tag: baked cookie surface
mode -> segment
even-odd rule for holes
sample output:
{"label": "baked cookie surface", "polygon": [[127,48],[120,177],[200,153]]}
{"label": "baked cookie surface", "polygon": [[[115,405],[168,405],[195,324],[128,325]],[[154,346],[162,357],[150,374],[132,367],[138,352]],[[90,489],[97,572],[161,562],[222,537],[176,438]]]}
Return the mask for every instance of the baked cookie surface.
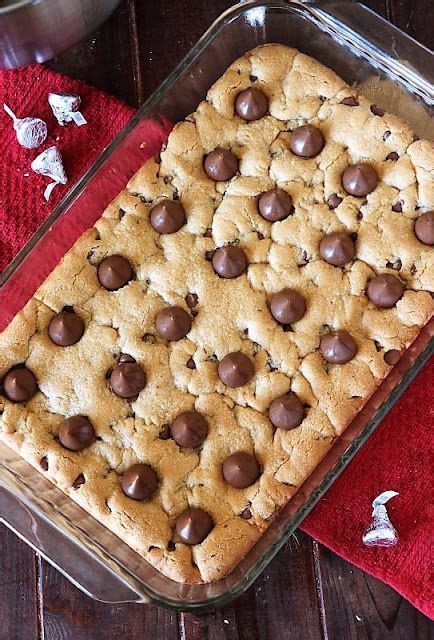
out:
{"label": "baked cookie surface", "polygon": [[239,562],[320,461],[433,313],[434,145],[416,137],[408,124],[372,104],[327,68],[298,51],[279,45],[264,45],[237,59],[212,87],[195,112],[174,127],[159,161],[149,160],[68,253],[0,337],[0,438],[169,578],[182,582],[209,582],[224,576]]}

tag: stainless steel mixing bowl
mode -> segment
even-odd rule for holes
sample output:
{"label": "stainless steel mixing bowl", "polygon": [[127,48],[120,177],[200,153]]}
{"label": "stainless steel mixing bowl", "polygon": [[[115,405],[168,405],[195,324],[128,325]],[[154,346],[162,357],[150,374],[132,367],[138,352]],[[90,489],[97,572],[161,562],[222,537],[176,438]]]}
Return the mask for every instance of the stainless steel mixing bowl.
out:
{"label": "stainless steel mixing bowl", "polygon": [[88,35],[99,26],[112,12],[121,0],[0,0],[0,68],[11,68],[37,62],[42,62],[51,58],[72,46]]}

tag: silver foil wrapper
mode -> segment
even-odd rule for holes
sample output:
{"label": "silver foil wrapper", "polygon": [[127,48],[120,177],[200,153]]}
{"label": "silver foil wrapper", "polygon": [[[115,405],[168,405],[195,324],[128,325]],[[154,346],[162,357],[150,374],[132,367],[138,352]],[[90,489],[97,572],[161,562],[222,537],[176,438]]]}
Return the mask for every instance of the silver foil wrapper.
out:
{"label": "silver foil wrapper", "polygon": [[81,99],[79,95],[65,92],[60,93],[50,92],[48,95],[48,101],[55,117],[58,123],[63,126],[73,121],[79,126],[81,126],[87,123],[79,108],[81,103]]}
{"label": "silver foil wrapper", "polygon": [[6,112],[12,119],[18,143],[23,147],[31,149],[36,148],[42,144],[46,140],[48,131],[46,123],[41,119],[33,117],[18,118],[10,108],[5,103],[3,107]]}
{"label": "silver foil wrapper", "polygon": [[392,498],[399,495],[396,491],[385,491],[375,498],[372,504],[373,509],[372,514],[372,522],[366,530],[362,538],[363,543],[367,546],[387,547],[396,545],[399,541],[399,537],[395,528],[392,524],[389,518],[385,504]]}
{"label": "silver foil wrapper", "polygon": [[32,171],[50,178],[54,181],[47,186],[44,192],[45,199],[48,200],[55,186],[67,183],[67,178],[64,169],[61,155],[59,150],[55,145],[46,149],[35,158],[31,164]]}

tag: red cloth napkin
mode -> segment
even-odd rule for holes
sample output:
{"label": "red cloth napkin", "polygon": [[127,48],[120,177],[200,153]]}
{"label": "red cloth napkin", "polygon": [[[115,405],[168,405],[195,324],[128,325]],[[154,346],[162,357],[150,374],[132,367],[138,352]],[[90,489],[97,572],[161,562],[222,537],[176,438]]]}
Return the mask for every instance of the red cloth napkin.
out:
{"label": "red cloth napkin", "polygon": [[[391,585],[426,614],[434,617],[433,533],[434,507],[430,501],[433,493],[432,478],[433,451],[432,388],[433,362],[424,369],[356,457],[303,523],[303,530],[348,560]],[[0,114],[0,131],[4,149],[0,159],[0,270],[4,268],[66,192],[134,113],[120,101],[89,87],[82,82],[70,79],[36,65],[16,71],[0,72],[1,97],[19,116],[38,115],[48,123],[50,136],[44,148],[55,142],[61,150],[70,183],[55,189],[49,203],[44,202],[43,192],[48,180],[34,174],[30,168],[30,161],[42,150],[25,150],[17,144],[10,117]],[[394,548],[368,548],[361,543],[362,534],[371,520],[371,501],[384,490],[396,490],[400,494],[389,502],[388,509],[392,521],[399,533],[400,543]],[[74,123],[64,128],[57,124],[47,103],[47,93],[54,90],[76,92],[82,96],[82,110],[89,124],[79,128]],[[155,153],[168,133],[156,124],[157,128],[149,132],[152,142],[148,154]]]}

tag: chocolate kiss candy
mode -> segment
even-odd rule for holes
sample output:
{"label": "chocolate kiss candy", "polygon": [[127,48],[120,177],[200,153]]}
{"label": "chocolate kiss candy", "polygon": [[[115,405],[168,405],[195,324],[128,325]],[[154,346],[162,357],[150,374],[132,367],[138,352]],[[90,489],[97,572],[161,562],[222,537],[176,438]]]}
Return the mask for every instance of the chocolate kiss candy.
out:
{"label": "chocolate kiss candy", "polygon": [[353,359],[357,351],[357,344],[350,334],[344,330],[330,332],[330,333],[322,337],[320,344],[320,350],[323,356],[326,361],[335,364],[343,364],[348,362]]}
{"label": "chocolate kiss candy", "polygon": [[253,376],[255,372],[253,362],[243,353],[238,351],[227,354],[218,364],[218,375],[221,381],[227,386],[233,388],[242,386],[248,382]]}
{"label": "chocolate kiss candy", "polygon": [[3,386],[4,394],[10,401],[18,403],[25,402],[31,399],[37,390],[37,383],[36,378],[32,371],[24,367],[19,367],[9,371],[3,378]]}
{"label": "chocolate kiss candy", "polygon": [[47,125],[43,120],[34,117],[18,118],[6,104],[3,105],[5,111],[13,120],[13,125],[16,132],[17,139],[20,145],[26,148],[36,148],[42,144],[47,138]]}
{"label": "chocolate kiss candy", "polygon": [[120,362],[113,370],[110,376],[110,385],[113,392],[118,396],[124,398],[135,398],[146,385],[146,375],[140,365],[134,362]]}
{"label": "chocolate kiss candy", "polygon": [[94,429],[90,421],[87,417],[79,415],[75,415],[63,421],[59,428],[59,434],[58,434],[60,443],[66,448],[73,451],[79,451],[91,445],[95,440],[95,434]]}
{"label": "chocolate kiss candy", "polygon": [[364,163],[360,163],[347,167],[347,168],[342,175],[342,185],[346,192],[354,196],[359,197],[364,196],[372,192],[376,188],[378,181],[378,177],[376,171],[371,165]]}
{"label": "chocolate kiss candy", "polygon": [[171,428],[171,433],[176,443],[180,446],[188,448],[195,448],[204,442],[208,434],[209,429],[208,424],[204,417],[198,412],[192,410],[181,413],[177,416],[172,423]]}
{"label": "chocolate kiss candy", "polygon": [[171,341],[177,341],[185,337],[190,330],[192,325],[191,318],[187,312],[182,307],[176,306],[170,306],[159,311],[156,317],[156,325],[157,331],[161,337]]}
{"label": "chocolate kiss candy", "polygon": [[61,155],[59,150],[55,145],[46,149],[41,153],[32,161],[31,166],[33,171],[41,175],[47,176],[54,181],[48,185],[44,193],[45,200],[48,200],[54,187],[60,184],[67,184],[67,178],[64,169]]}
{"label": "chocolate kiss candy", "polygon": [[135,500],[147,500],[156,492],[158,485],[158,479],[156,473],[149,465],[139,463],[131,466],[126,470],[122,477],[121,483],[124,494]]}
{"label": "chocolate kiss candy", "polygon": [[70,346],[78,342],[82,336],[85,328],[83,320],[72,310],[65,309],[51,319],[48,329],[49,336],[54,343],[62,347]]}
{"label": "chocolate kiss candy", "polygon": [[48,95],[48,101],[55,117],[58,123],[63,126],[73,120],[78,126],[81,126],[88,123],[78,109],[81,103],[81,99],[79,95],[66,92],[55,93],[51,91]]}
{"label": "chocolate kiss candy", "polygon": [[204,158],[204,170],[210,178],[216,181],[226,181],[232,178],[238,170],[238,158],[230,151],[221,147],[217,147]]}
{"label": "chocolate kiss candy", "polygon": [[399,540],[398,533],[390,521],[385,504],[392,498],[399,495],[396,491],[385,491],[375,498],[372,504],[373,509],[372,514],[372,522],[363,535],[362,540],[366,546],[372,546],[387,547],[396,545]]}
{"label": "chocolate kiss candy", "polygon": [[248,487],[255,483],[260,473],[259,465],[255,456],[246,452],[239,451],[226,458],[222,466],[222,473],[225,480],[232,487],[240,489]]}
{"label": "chocolate kiss candy", "polygon": [[278,397],[271,403],[269,410],[269,416],[270,420],[275,427],[286,430],[290,430],[300,425],[304,418],[304,408],[302,402],[294,392],[291,391]]}
{"label": "chocolate kiss candy", "polygon": [[290,149],[297,156],[305,158],[311,158],[317,156],[323,149],[325,141],[321,131],[312,125],[303,125],[293,130],[290,136]]}
{"label": "chocolate kiss candy", "polygon": [[213,527],[213,523],[210,515],[202,509],[198,508],[190,507],[180,514],[176,520],[175,526],[176,532],[183,542],[190,545],[200,544],[207,536]]}
{"label": "chocolate kiss candy", "polygon": [[402,298],[404,291],[404,286],[401,280],[397,276],[390,274],[379,274],[370,280],[367,289],[368,298],[376,305],[381,308],[391,308]]}
{"label": "chocolate kiss candy", "polygon": [[430,210],[422,214],[416,221],[414,227],[414,232],[417,238],[423,243],[427,245],[434,245],[434,210]]}
{"label": "chocolate kiss candy", "polygon": [[240,117],[248,121],[253,121],[262,117],[267,113],[268,107],[268,102],[267,98],[263,92],[254,88],[249,88],[239,93],[235,101],[235,110]]}

